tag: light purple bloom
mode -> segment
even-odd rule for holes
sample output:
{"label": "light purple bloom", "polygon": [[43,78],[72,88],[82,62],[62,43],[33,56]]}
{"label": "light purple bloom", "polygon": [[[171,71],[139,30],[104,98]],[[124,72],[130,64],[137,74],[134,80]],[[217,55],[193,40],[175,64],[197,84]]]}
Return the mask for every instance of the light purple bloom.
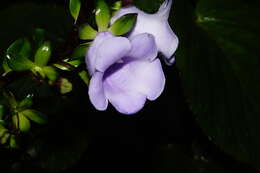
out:
{"label": "light purple bloom", "polygon": [[165,85],[165,77],[161,65],[160,60],[156,58],[158,52],[154,37],[150,34],[145,33],[134,36],[129,39],[124,37],[118,37],[114,36],[109,32],[102,32],[97,34],[97,36],[90,47],[86,57],[86,61],[90,76],[92,75],[89,86],[89,95],[91,103],[99,110],[106,110],[109,102],[120,112],[124,114],[133,114],[139,111],[144,106],[146,99],[150,100],[154,100],[159,97],[163,90]]}
{"label": "light purple bloom", "polygon": [[115,22],[116,20],[124,15],[132,13],[138,13],[136,25],[135,26],[129,35],[129,39],[135,36],[136,35],[143,33],[148,33],[152,34],[155,38],[158,49],[166,58],[167,61],[171,64],[173,63],[175,59],[173,55],[177,48],[178,44],[178,39],[177,37],[172,30],[168,22],[169,15],[172,4],[172,0],[166,0],[155,14],[148,14],[144,12],[133,6],[128,6],[121,9],[113,16],[111,20],[111,24]]}

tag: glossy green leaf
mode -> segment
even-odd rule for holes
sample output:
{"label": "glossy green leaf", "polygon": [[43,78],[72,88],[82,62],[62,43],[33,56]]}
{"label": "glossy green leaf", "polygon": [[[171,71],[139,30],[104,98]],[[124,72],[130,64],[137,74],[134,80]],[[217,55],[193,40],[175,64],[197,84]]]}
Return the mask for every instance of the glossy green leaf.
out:
{"label": "glossy green leaf", "polygon": [[16,129],[18,129],[22,132],[28,132],[30,129],[30,122],[22,113],[18,113],[18,115],[13,115],[12,118],[13,123]]}
{"label": "glossy green leaf", "polygon": [[[177,66],[179,67],[188,102],[194,114],[198,123],[210,140],[227,153],[236,159],[252,165],[259,169],[260,151],[259,125],[260,121],[260,109],[259,105],[260,101],[260,77],[259,44],[260,33],[259,10],[260,4],[256,1],[246,1],[202,0],[198,1],[197,8],[192,12],[192,6],[187,5],[187,2],[180,1],[175,1],[175,5],[183,8],[175,8],[172,20],[178,36],[179,36],[180,44],[176,54],[177,60]],[[184,16],[183,11],[187,12]]]}
{"label": "glossy green leaf", "polygon": [[96,12],[95,13],[96,23],[98,27],[98,30],[99,32],[107,30],[110,20],[110,12],[109,8],[107,4],[104,0],[97,0]]}
{"label": "glossy green leaf", "polygon": [[71,71],[71,69],[66,66],[65,66],[61,64],[54,64],[55,67],[61,70],[66,71]]}
{"label": "glossy green leaf", "polygon": [[95,38],[97,33],[98,32],[94,29],[88,24],[84,24],[80,27],[79,32],[79,38],[83,40],[91,40]]}
{"label": "glossy green leaf", "polygon": [[31,44],[28,39],[24,38],[20,39],[19,39],[15,41],[11,44],[7,50],[6,54],[11,56],[12,55],[20,55],[25,58],[29,58],[31,55],[32,50],[31,45]]}
{"label": "glossy green leaf", "polygon": [[45,66],[44,68],[43,66],[43,71],[49,80],[54,81],[58,78],[58,74],[54,67],[49,66]]}
{"label": "glossy green leaf", "polygon": [[69,6],[70,12],[75,21],[77,21],[77,17],[78,18],[81,6],[81,1],[79,0],[70,0]]}
{"label": "glossy green leaf", "polygon": [[31,54],[31,46],[30,42],[26,39],[21,39],[17,40],[12,44],[10,46],[7,50],[6,55],[8,65],[12,70],[19,71],[29,70],[34,67],[34,65],[33,63],[29,58]]}
{"label": "glossy green leaf", "polygon": [[38,111],[30,109],[28,109],[21,112],[21,114],[22,114],[26,117],[34,122],[38,123],[39,124],[45,124],[47,121],[47,117],[45,115]]}
{"label": "glossy green leaf", "polygon": [[43,66],[47,65],[48,62],[51,56],[51,46],[50,42],[46,41],[38,48],[38,49],[35,54],[35,64],[39,66]]}
{"label": "glossy green leaf", "polygon": [[18,107],[19,109],[23,109],[31,107],[33,103],[33,96],[34,95],[30,94],[25,97],[27,98],[25,98],[20,102],[18,103]]}
{"label": "glossy green leaf", "polygon": [[137,14],[128,14],[126,15],[125,15],[121,17],[113,23],[111,27],[109,28],[109,32],[110,31],[115,35],[123,35],[129,32],[134,26],[136,22],[137,16]]}

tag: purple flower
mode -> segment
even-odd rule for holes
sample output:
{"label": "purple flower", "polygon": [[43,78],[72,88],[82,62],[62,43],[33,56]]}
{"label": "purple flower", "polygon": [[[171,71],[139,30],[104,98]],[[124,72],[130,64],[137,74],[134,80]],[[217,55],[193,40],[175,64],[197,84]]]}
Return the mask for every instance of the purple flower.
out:
{"label": "purple flower", "polygon": [[91,103],[99,110],[106,110],[109,102],[121,113],[126,114],[133,114],[139,111],[144,106],[146,99],[150,100],[154,100],[159,97],[163,90],[165,85],[165,77],[161,65],[160,60],[156,58],[158,52],[154,37],[150,34],[145,33],[134,36],[129,39],[124,37],[118,37],[114,36],[109,32],[99,32],[86,55],[86,61],[90,76],[92,75],[89,86],[89,95]]}
{"label": "purple flower", "polygon": [[113,16],[111,20],[111,24],[113,23],[119,18],[126,14],[135,13],[139,14],[138,15],[136,24],[129,36],[130,39],[136,35],[143,33],[148,33],[152,34],[155,38],[158,49],[166,58],[166,59],[171,65],[174,61],[176,59],[172,56],[176,50],[178,45],[178,39],[177,37],[172,30],[168,22],[169,15],[172,4],[172,0],[166,0],[161,6],[156,14],[148,14],[144,12],[133,6],[128,6],[121,9]]}

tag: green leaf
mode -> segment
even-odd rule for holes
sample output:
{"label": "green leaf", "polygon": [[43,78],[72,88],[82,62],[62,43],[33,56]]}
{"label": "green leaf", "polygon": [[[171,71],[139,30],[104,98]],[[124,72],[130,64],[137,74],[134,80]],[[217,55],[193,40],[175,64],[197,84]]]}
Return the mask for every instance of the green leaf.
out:
{"label": "green leaf", "polygon": [[28,132],[30,129],[30,122],[22,113],[18,113],[18,115],[13,115],[12,118],[13,123],[16,129],[18,129],[22,132]]}
{"label": "green leaf", "polygon": [[112,8],[114,11],[115,9],[115,12],[121,9],[122,5],[122,1],[117,1],[113,3]]}
{"label": "green leaf", "polygon": [[0,124],[0,138],[7,132],[9,131],[4,127],[4,126]]}
{"label": "green leaf", "polygon": [[180,40],[180,44],[176,54],[177,60],[177,64],[180,70],[183,83],[188,101],[198,123],[210,140],[224,151],[236,159],[250,164],[259,169],[260,151],[259,125],[260,123],[260,89],[259,47],[260,29],[260,23],[258,22],[260,17],[259,10],[260,5],[258,1],[248,1],[200,0],[197,5],[197,9],[191,11],[192,7],[180,0],[175,2],[175,6],[183,7],[175,9],[175,16],[172,20]]}
{"label": "green leaf", "polygon": [[58,74],[54,67],[49,66],[45,66],[44,68],[43,66],[43,71],[50,81],[54,81],[58,78]]}
{"label": "green leaf", "polygon": [[60,82],[61,83],[60,86],[60,90],[61,94],[66,94],[72,91],[73,87],[72,83],[67,79],[66,78],[62,78]]}
{"label": "green leaf", "polygon": [[31,55],[32,50],[31,45],[31,44],[28,39],[24,38],[20,39],[19,39],[12,43],[7,50],[7,55],[11,54],[12,55],[20,55],[26,58],[29,58]]}
{"label": "green leaf", "polygon": [[89,83],[89,76],[87,72],[88,71],[82,71],[78,73],[80,77],[84,82],[87,86]]}
{"label": "green leaf", "polygon": [[26,39],[20,39],[11,44],[7,50],[6,55],[8,65],[12,70],[19,71],[29,70],[34,67],[34,66],[33,62],[29,60],[29,58],[31,54],[31,46],[30,42]]}
{"label": "green leaf", "polygon": [[12,148],[17,148],[17,144],[15,135],[11,135],[10,138],[9,147]]}
{"label": "green leaf", "polygon": [[8,65],[7,58],[4,58],[3,61],[2,65],[3,67],[4,72],[5,72],[3,76],[4,76],[8,73],[12,71],[12,70]]}
{"label": "green leaf", "polygon": [[81,6],[81,1],[79,0],[70,0],[69,6],[70,12],[75,21],[76,22],[79,15],[80,10]]}
{"label": "green leaf", "polygon": [[84,45],[81,45],[77,47],[73,50],[73,52],[71,56],[72,58],[76,58],[85,57],[86,53],[88,49],[88,46]]}
{"label": "green leaf", "polygon": [[12,92],[3,92],[4,99],[5,98],[8,102],[9,104],[14,110],[17,106],[18,105],[16,100],[15,97]]}
{"label": "green leaf", "polygon": [[30,94],[28,95],[27,95],[25,99],[23,99],[20,103],[19,101],[18,107],[19,109],[23,109],[31,107],[33,103],[33,96],[34,95]]}
{"label": "green leaf", "polygon": [[10,134],[7,132],[6,131],[0,139],[0,144],[7,144],[5,143],[9,140]]}
{"label": "green leaf", "polygon": [[113,23],[111,27],[109,28],[109,32],[110,31],[115,35],[123,35],[129,32],[134,26],[136,22],[137,16],[137,14],[128,14],[126,15],[125,15],[121,17]]}
{"label": "green leaf", "polygon": [[97,2],[96,11],[95,13],[96,23],[98,27],[98,31],[101,32],[107,30],[110,20],[110,12],[109,8],[107,4],[104,0],[98,0]]}
{"label": "green leaf", "polygon": [[133,3],[136,6],[143,11],[145,11],[147,13],[153,13],[157,12],[160,6],[165,0],[134,0]]}
{"label": "green leaf", "polygon": [[33,35],[33,39],[35,43],[37,46],[35,47],[39,48],[41,44],[42,46],[43,43],[45,38],[45,34],[46,34],[44,29],[38,28],[34,30]]}
{"label": "green leaf", "polygon": [[88,24],[83,24],[79,29],[79,38],[83,40],[91,40],[95,38],[97,33],[98,32],[94,29]]}
{"label": "green leaf", "polygon": [[28,109],[21,112],[21,114],[22,114],[26,117],[34,122],[38,123],[39,124],[45,124],[47,121],[47,117],[45,115],[38,111],[30,109]]}
{"label": "green leaf", "polygon": [[47,65],[48,62],[51,56],[51,46],[50,42],[46,41],[38,48],[38,49],[35,54],[35,64],[40,66],[44,66]]}

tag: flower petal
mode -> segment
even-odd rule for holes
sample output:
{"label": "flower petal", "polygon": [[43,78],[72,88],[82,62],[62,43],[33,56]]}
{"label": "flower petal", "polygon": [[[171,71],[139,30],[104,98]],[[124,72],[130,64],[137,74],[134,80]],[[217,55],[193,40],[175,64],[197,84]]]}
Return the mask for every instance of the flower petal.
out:
{"label": "flower petal", "polygon": [[146,95],[149,100],[154,100],[158,98],[161,94],[164,89],[165,83],[165,78],[164,73],[162,69],[161,63],[159,59],[157,59],[152,62],[146,61],[135,61],[131,62],[130,67],[130,71],[133,79],[134,79],[133,83],[131,87],[135,89],[134,90]]}
{"label": "flower petal", "polygon": [[172,0],[165,0],[164,3],[162,3],[157,13],[159,15],[163,17],[164,17],[167,21],[170,13],[170,12],[172,4]]}
{"label": "flower petal", "polygon": [[135,36],[131,39],[130,39],[132,46],[132,48],[128,55],[130,57],[140,59],[147,59],[152,60],[156,58],[158,52],[157,47],[156,45],[154,36],[150,34],[144,33],[145,34],[140,34]]}
{"label": "flower petal", "polygon": [[104,87],[106,96],[114,107],[121,113],[126,114],[133,114],[137,112],[142,109],[145,103],[146,99],[145,95],[138,93],[139,92],[125,90],[117,86],[112,83],[112,84],[108,81],[106,80],[104,83]]}
{"label": "flower petal", "polygon": [[172,2],[167,0],[165,3],[163,3],[161,7],[157,13],[153,14],[149,14],[145,13],[138,9],[134,7],[129,7],[123,8],[111,19],[111,23],[112,23],[123,15],[131,13],[138,13],[136,25],[135,26],[129,35],[130,39],[136,35],[143,33],[147,33],[152,34],[155,38],[158,49],[167,59],[171,58],[174,53],[176,50],[179,42],[177,37],[172,30],[168,22],[168,17],[170,10]]}
{"label": "flower petal", "polygon": [[[163,90],[165,85],[165,78],[160,61],[161,60],[157,59],[152,62],[148,60],[131,61],[123,63],[118,63],[110,67],[106,72],[104,76],[104,83],[108,83],[112,86],[121,90],[125,92],[137,92],[142,94],[146,96],[150,100],[154,100],[159,97]],[[110,100],[108,96],[106,97]],[[103,88],[106,90],[106,87]]]}
{"label": "flower petal", "polygon": [[103,73],[101,72],[95,72],[90,81],[88,95],[89,93],[90,100],[92,104],[93,104],[96,109],[102,111],[102,110],[106,110],[108,105],[108,101],[104,93],[104,90],[102,81],[103,77]]}
{"label": "flower petal", "polygon": [[106,72],[104,71],[108,69],[107,68],[124,57],[124,56],[128,54],[131,49],[131,46],[130,42],[127,38],[123,37],[113,37],[104,41],[99,47],[97,51],[97,56],[95,64],[96,69],[102,72]]}
{"label": "flower petal", "polygon": [[87,53],[85,58],[87,66],[88,71],[90,75],[93,75],[95,71],[95,67],[96,55],[97,50],[100,45],[105,40],[114,36],[109,32],[101,32],[99,33],[98,33],[95,39],[91,45]]}

